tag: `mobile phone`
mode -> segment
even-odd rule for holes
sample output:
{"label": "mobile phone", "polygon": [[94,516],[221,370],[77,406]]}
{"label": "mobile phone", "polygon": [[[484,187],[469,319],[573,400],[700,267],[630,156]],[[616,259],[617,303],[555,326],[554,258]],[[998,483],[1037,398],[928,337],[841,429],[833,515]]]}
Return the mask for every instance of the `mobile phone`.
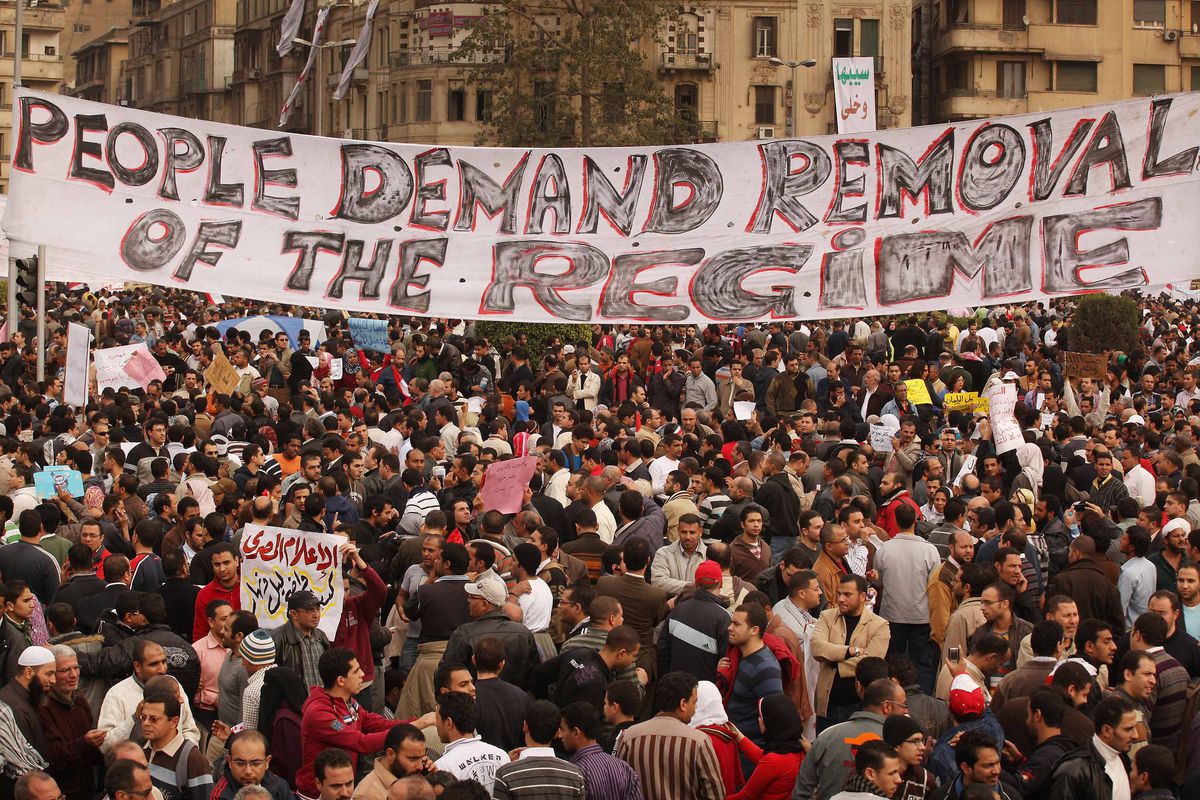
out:
{"label": "mobile phone", "polygon": [[960,661],[961,657],[961,651],[959,646],[950,647],[948,652],[949,660],[956,663]]}

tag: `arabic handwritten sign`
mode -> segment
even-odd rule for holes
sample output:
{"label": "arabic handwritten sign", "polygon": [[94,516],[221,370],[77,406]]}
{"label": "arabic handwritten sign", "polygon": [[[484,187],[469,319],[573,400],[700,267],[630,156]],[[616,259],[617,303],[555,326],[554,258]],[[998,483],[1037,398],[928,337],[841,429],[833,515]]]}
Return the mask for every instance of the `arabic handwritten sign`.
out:
{"label": "arabic handwritten sign", "polygon": [[892,439],[896,434],[899,428],[889,425],[871,424],[869,430],[869,439],[872,449],[877,452],[893,452]]}
{"label": "arabic handwritten sign", "polygon": [[979,396],[978,392],[955,392],[946,394],[943,399],[943,409],[946,411],[965,411],[970,412],[976,407]]}
{"label": "arabic handwritten sign", "polygon": [[348,317],[347,322],[348,328],[355,346],[363,350],[368,350],[383,354],[391,353],[391,351],[387,320],[355,317]]}
{"label": "arabic handwritten sign", "polygon": [[165,373],[150,353],[146,344],[143,342],[119,347],[102,349],[95,352],[97,390],[101,392],[110,388],[115,390],[124,387],[136,387],[144,389],[154,380],[165,380]]}
{"label": "arabic handwritten sign", "polygon": [[217,394],[231,395],[238,387],[240,377],[235,368],[222,351],[215,351],[212,362],[204,374],[205,379]]}
{"label": "arabic handwritten sign", "polygon": [[907,396],[909,401],[914,405],[929,405],[933,403],[925,381],[918,379],[912,379],[904,382],[907,388]]}
{"label": "arabic handwritten sign", "polygon": [[340,546],[347,540],[342,536],[247,524],[243,532],[240,546],[241,564],[241,608],[254,612],[261,627],[275,628],[287,623],[287,599],[296,591],[307,590],[313,592],[321,602],[322,611],[319,627],[332,640],[336,633],[343,607],[343,588]]}
{"label": "arabic handwritten sign", "polygon": [[1013,415],[1017,399],[1017,390],[1014,383],[998,383],[989,394],[990,406],[989,419],[990,417],[993,443],[999,455],[1016,449],[1024,440],[1020,426]]}
{"label": "arabic handwritten sign", "polygon": [[537,457],[527,456],[492,463],[488,466],[481,492],[484,510],[496,510],[506,514],[515,513],[521,510],[523,490],[528,487],[537,466]]}
{"label": "arabic handwritten sign", "polygon": [[838,133],[870,132],[876,130],[876,124],[874,59],[870,57],[853,58],[833,58],[834,92]]}
{"label": "arabic handwritten sign", "polygon": [[1108,363],[1107,358],[1104,354],[1091,354],[1062,351],[1061,355],[1065,375],[1071,379],[1088,378],[1102,382],[1106,377]]}

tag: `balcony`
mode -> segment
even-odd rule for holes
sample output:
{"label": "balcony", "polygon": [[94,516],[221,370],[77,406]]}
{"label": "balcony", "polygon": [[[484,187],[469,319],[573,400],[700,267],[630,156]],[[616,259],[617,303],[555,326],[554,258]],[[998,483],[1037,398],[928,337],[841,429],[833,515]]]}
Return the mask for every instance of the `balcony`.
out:
{"label": "balcony", "polygon": [[[354,71],[351,83],[361,85],[367,83],[369,74],[369,70],[364,67],[358,67]],[[327,86],[331,87],[336,87],[341,78],[341,70],[328,74],[327,77]]]}
{"label": "balcony", "polygon": [[689,122],[691,136],[693,143],[715,143],[718,139],[718,122],[715,120],[693,120]]}
{"label": "balcony", "polygon": [[501,63],[504,58],[504,52],[500,49],[469,55],[463,54],[456,48],[414,48],[391,53],[387,62],[391,68],[438,64],[466,65]]}
{"label": "balcony", "polygon": [[1001,97],[997,92],[977,89],[951,89],[938,102],[938,118],[944,120],[976,119],[1024,113],[1028,109],[1029,105],[1027,96],[1013,97]]}
{"label": "balcony", "polygon": [[693,52],[666,52],[661,54],[660,71],[668,72],[677,71],[689,71],[712,72],[715,68],[712,54]]}
{"label": "balcony", "polygon": [[1200,58],[1200,35],[1188,33],[1184,33],[1178,38],[1179,53],[1182,58]]}
{"label": "balcony", "polygon": [[1028,31],[1029,47],[1033,50],[1044,53],[1048,60],[1076,60],[1101,61],[1100,28],[1093,26],[1076,26],[1041,24],[1030,24]]}
{"label": "balcony", "polygon": [[935,57],[946,53],[961,52],[1029,53],[1034,49],[1027,31],[1004,29],[1000,24],[968,23],[959,23],[941,30],[935,41],[933,52]]}

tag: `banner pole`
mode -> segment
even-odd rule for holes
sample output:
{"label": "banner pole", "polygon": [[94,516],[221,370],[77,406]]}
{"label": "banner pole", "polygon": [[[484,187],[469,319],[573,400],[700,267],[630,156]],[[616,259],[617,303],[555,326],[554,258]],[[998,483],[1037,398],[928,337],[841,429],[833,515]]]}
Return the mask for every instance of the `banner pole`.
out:
{"label": "banner pole", "polygon": [[[22,46],[23,30],[23,7],[26,0],[16,0],[15,5],[14,35],[13,50],[14,56],[12,81],[14,93],[22,84],[22,62],[24,54]],[[17,294],[16,286],[18,271],[15,258],[10,256],[8,263],[8,280],[7,301],[8,337],[10,341],[17,329],[20,319],[16,298]],[[11,130],[19,131],[19,102],[14,102]]]}
{"label": "banner pole", "polygon": [[36,319],[37,351],[37,381],[45,381],[47,344],[46,339],[46,249],[45,245],[39,245],[37,257],[37,315]]}

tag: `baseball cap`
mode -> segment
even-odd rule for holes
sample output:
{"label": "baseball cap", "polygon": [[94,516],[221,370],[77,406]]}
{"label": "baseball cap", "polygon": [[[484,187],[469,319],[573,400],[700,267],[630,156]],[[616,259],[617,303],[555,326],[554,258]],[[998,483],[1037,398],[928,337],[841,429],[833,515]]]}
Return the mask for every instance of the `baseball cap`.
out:
{"label": "baseball cap", "polygon": [[720,566],[714,561],[710,560],[706,560],[697,566],[694,579],[696,586],[701,587],[714,587],[720,585],[722,581],[722,574]]}
{"label": "baseball cap", "polygon": [[985,709],[985,700],[983,690],[969,675],[959,674],[953,681],[949,696],[949,710],[957,719],[971,718],[981,715]]}
{"label": "baseball cap", "polygon": [[481,597],[494,606],[499,606],[503,605],[507,596],[506,588],[502,580],[497,577],[481,575],[478,581],[466,583],[465,588],[466,594]]}
{"label": "baseball cap", "polygon": [[287,605],[288,610],[308,609],[321,606],[319,598],[312,591],[306,590],[301,590],[292,593],[288,598]]}

